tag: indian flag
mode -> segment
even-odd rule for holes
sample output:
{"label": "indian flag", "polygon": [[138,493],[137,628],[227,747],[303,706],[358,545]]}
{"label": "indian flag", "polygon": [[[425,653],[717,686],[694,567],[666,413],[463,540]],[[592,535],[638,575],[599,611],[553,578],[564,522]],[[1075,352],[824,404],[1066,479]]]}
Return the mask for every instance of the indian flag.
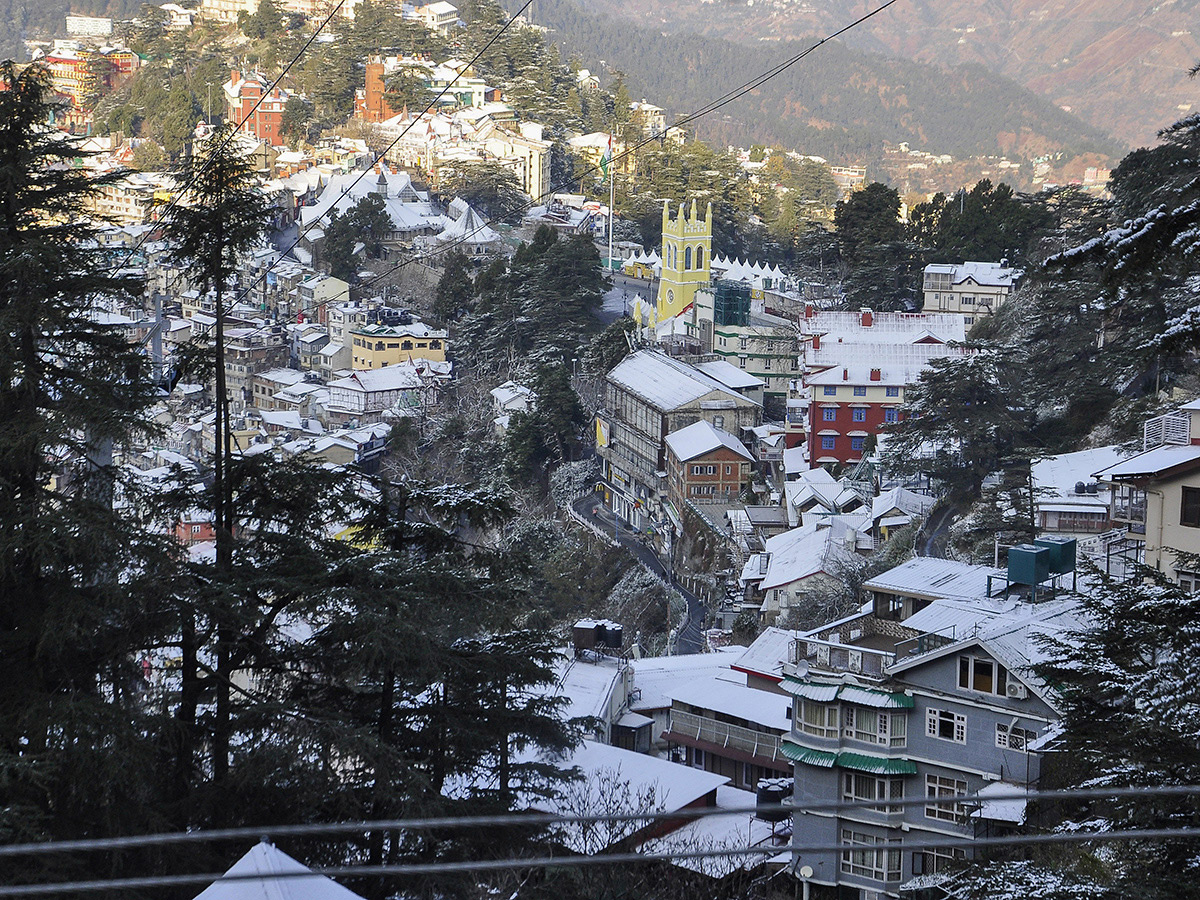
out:
{"label": "indian flag", "polygon": [[600,165],[603,173],[603,177],[607,178],[609,174],[609,166],[611,162],[613,154],[612,143],[612,137],[611,133],[608,137],[607,146],[600,158]]}

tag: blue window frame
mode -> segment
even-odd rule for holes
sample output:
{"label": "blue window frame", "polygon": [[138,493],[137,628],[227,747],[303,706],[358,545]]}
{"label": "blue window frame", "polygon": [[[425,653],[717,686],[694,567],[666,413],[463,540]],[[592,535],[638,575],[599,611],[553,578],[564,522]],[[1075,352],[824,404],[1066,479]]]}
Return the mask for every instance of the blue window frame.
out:
{"label": "blue window frame", "polygon": [[823,387],[823,396],[835,396],[837,391],[837,386],[827,386],[829,385]]}
{"label": "blue window frame", "polygon": [[828,422],[836,421],[836,415],[837,411],[836,408],[824,408],[822,411],[822,420]]}
{"label": "blue window frame", "polygon": [[822,449],[827,450],[833,450],[835,446],[835,437],[828,435],[823,437],[822,435],[821,442]]}
{"label": "blue window frame", "polygon": [[890,386],[885,388],[885,393],[887,397],[899,397],[899,386]]}
{"label": "blue window frame", "polygon": [[866,386],[855,386],[853,389],[853,395],[859,397],[865,397],[867,394],[867,390]]}
{"label": "blue window frame", "polygon": [[861,436],[851,437],[851,449],[855,451],[862,451],[864,448],[865,438]]}
{"label": "blue window frame", "polygon": [[855,422],[866,422],[866,410],[862,408],[857,408],[852,410],[852,420]]}
{"label": "blue window frame", "polygon": [[884,412],[884,423],[896,423],[898,420],[898,411],[895,409],[886,409]]}

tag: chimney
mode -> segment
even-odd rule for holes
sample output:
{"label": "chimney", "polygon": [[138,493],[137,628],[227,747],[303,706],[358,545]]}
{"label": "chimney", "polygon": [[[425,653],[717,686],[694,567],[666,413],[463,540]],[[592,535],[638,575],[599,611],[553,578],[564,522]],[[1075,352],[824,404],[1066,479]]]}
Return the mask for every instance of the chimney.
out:
{"label": "chimney", "polygon": [[231,72],[231,82],[234,87],[239,83],[241,79],[241,75],[239,70],[233,69]]}
{"label": "chimney", "polygon": [[877,368],[871,368],[869,377],[871,381],[881,381],[881,369]]}
{"label": "chimney", "polygon": [[861,321],[862,327],[872,327],[873,323],[873,310],[864,307],[861,311]]}
{"label": "chimney", "polygon": [[808,319],[812,318],[814,316],[815,312],[813,304],[809,303],[805,307],[805,318]]}
{"label": "chimney", "polygon": [[848,381],[848,368],[843,368],[843,381]]}
{"label": "chimney", "polygon": [[814,334],[812,337],[812,350],[820,350],[820,342],[821,338],[820,334]]}

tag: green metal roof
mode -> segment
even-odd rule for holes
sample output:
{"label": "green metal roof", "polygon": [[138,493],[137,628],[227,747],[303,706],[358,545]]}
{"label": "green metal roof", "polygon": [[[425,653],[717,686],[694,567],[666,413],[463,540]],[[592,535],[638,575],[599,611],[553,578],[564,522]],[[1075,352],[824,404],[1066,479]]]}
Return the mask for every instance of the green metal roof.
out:
{"label": "green metal roof", "polygon": [[874,756],[866,754],[851,752],[841,752],[837,754],[836,763],[837,767],[875,774],[886,775],[912,775],[917,773],[916,764],[909,760]]}
{"label": "green metal roof", "polygon": [[825,768],[832,768],[836,761],[837,754],[803,747],[784,741],[781,745],[781,751],[785,757],[794,762]]}
{"label": "green metal roof", "polygon": [[914,707],[913,698],[901,692],[892,692],[868,688],[850,684],[836,684],[809,681],[792,676],[785,676],[782,687],[795,696],[816,702],[831,702],[835,700],[883,709],[910,709]]}

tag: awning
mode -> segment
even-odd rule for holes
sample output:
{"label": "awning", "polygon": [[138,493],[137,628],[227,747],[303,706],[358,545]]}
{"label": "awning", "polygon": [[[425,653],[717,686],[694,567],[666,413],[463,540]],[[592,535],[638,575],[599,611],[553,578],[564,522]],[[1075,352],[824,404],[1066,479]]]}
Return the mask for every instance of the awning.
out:
{"label": "awning", "polygon": [[830,768],[834,766],[837,757],[835,753],[806,748],[784,741],[781,745],[781,752],[789,761],[825,768]]}
{"label": "awning", "polygon": [[884,709],[910,709],[914,707],[914,702],[913,698],[902,693],[873,690],[853,685],[842,685],[838,695],[838,699],[847,702]]}
{"label": "awning", "polygon": [[875,756],[867,754],[848,752],[839,752],[835,764],[839,767],[873,774],[888,775],[913,775],[917,773],[917,766],[911,760]]}
{"label": "awning", "polygon": [[654,721],[652,718],[639,714],[631,712],[623,714],[615,724],[621,727],[635,729],[652,725]]}
{"label": "awning", "polygon": [[876,690],[848,684],[833,684],[807,681],[791,676],[785,676],[782,687],[795,696],[816,702],[829,702],[836,700],[882,709],[910,709],[914,707],[913,698],[903,693]]}
{"label": "awning", "polygon": [[782,687],[790,693],[801,698],[817,702],[830,702],[837,698],[841,685],[817,683],[799,680],[789,676],[785,676]]}

